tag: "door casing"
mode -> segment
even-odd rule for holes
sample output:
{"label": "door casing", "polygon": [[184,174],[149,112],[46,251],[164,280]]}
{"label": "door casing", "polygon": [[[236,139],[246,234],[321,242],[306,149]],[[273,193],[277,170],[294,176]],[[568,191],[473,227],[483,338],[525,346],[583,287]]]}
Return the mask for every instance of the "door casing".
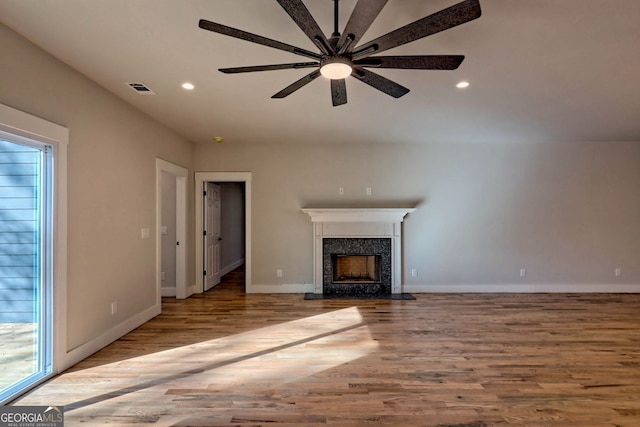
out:
{"label": "door casing", "polygon": [[186,249],[187,185],[188,170],[172,163],[161,159],[156,159],[156,225],[155,229],[156,237],[156,296],[157,304],[161,307],[161,279],[162,261],[161,230],[162,220],[161,216],[162,206],[162,171],[175,176],[176,182],[176,241],[180,243],[176,247],[176,299],[183,299],[194,293],[194,287],[187,287]]}
{"label": "door casing", "polygon": [[245,193],[245,293],[252,293],[251,248],[251,190],[252,172],[195,172],[195,206],[195,264],[196,292],[204,292],[203,257],[204,237],[202,231],[204,227],[203,202],[203,197],[197,197],[201,193],[205,182],[239,182],[244,183]]}
{"label": "door casing", "polygon": [[205,266],[206,276],[204,290],[206,291],[220,283],[221,274],[220,267],[221,231],[221,186],[212,182],[205,183],[205,221],[205,249],[204,253],[205,257]]}
{"label": "door casing", "polygon": [[53,276],[52,297],[53,303],[51,345],[52,343],[52,371],[51,375],[44,377],[25,388],[23,392],[35,386],[76,363],[76,349],[67,350],[67,208],[67,153],[69,141],[69,129],[62,126],[5,105],[0,103],[0,130],[10,134],[35,140],[52,146],[54,154],[53,185],[53,194],[52,249],[54,253],[52,269]]}

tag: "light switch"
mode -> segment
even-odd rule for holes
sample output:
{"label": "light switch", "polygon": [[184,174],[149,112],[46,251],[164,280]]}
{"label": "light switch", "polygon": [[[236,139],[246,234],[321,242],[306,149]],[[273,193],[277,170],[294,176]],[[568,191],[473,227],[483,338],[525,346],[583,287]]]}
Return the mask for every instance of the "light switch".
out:
{"label": "light switch", "polygon": [[141,233],[141,238],[144,239],[150,238],[150,229],[148,228],[142,228]]}
{"label": "light switch", "polygon": [[161,234],[163,235],[167,235],[168,233],[168,231],[167,226],[161,226]]}

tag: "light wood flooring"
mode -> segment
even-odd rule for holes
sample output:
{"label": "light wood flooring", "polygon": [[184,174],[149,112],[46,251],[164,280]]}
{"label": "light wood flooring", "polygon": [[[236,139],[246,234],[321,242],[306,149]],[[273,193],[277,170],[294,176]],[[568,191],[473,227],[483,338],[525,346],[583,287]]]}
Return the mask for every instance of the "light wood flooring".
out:
{"label": "light wood flooring", "polygon": [[640,294],[415,294],[417,300],[304,300],[302,294],[266,295],[242,293],[242,272],[233,272],[217,288],[186,300],[164,299],[162,314],[14,403],[20,405],[65,405],[65,425],[295,427],[306,426],[415,426],[448,427],[529,426],[640,427]]}

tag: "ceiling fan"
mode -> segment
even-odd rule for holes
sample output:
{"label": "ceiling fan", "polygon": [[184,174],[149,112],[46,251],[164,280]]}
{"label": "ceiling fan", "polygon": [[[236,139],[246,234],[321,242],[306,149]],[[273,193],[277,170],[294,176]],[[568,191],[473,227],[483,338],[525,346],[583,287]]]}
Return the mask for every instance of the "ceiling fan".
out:
{"label": "ceiling fan", "polygon": [[298,90],[322,75],[330,79],[333,106],[347,104],[346,83],[344,78],[351,76],[395,98],[399,98],[410,91],[405,87],[369,70],[369,68],[382,68],[432,70],[456,70],[465,58],[461,55],[372,56],[379,53],[468,22],[481,16],[480,0],[466,0],[390,32],[373,40],[358,46],[359,41],[389,0],[358,0],[358,1],[341,35],[338,30],[338,20],[339,0],[334,0],[334,31],[328,39],[301,0],[277,0],[280,5],[318,48],[320,53],[314,52],[231,27],[201,19],[198,24],[200,28],[221,34],[289,52],[312,59],[314,62],[305,62],[225,68],[218,70],[224,73],[238,73],[290,69],[315,68],[311,73],[298,80],[272,96],[272,98],[283,98]]}

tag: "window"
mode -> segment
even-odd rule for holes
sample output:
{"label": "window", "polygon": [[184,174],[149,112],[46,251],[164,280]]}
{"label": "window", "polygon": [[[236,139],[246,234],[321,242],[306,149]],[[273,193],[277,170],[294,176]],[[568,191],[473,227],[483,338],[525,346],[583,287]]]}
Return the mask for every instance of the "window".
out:
{"label": "window", "polygon": [[0,364],[2,368],[0,375],[0,398],[12,394],[15,388],[21,388],[22,382],[36,380],[51,373],[51,239],[51,200],[50,193],[51,147],[38,143],[0,135],[0,343]]}
{"label": "window", "polygon": [[[66,343],[54,341],[54,336],[63,336],[65,325],[54,317],[54,299],[60,302],[66,293],[66,270],[64,266],[66,255],[66,204],[65,177],[67,129],[0,104],[0,403],[6,402],[55,373],[55,350]],[[61,169],[54,172],[54,166]]]}

